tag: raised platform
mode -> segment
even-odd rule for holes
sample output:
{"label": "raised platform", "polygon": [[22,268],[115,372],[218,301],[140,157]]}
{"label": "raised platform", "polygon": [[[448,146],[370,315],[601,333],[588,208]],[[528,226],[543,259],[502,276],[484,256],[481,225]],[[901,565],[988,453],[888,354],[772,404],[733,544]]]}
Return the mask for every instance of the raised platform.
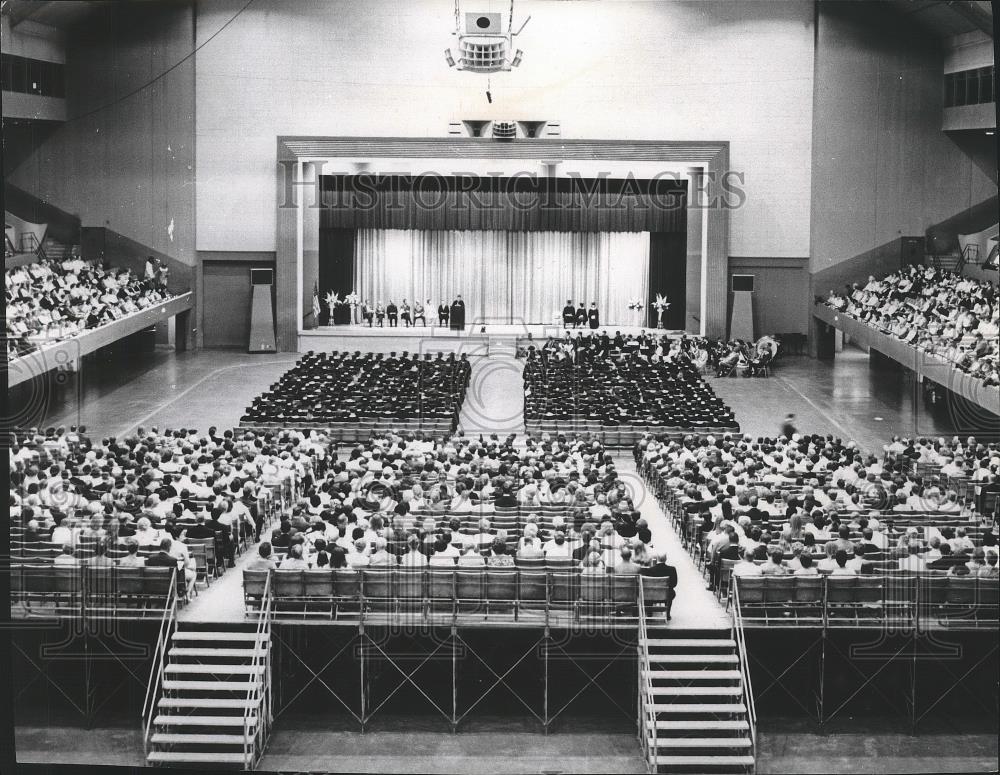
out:
{"label": "raised platform", "polygon": [[[470,356],[488,356],[493,351],[509,352],[529,339],[543,341],[548,338],[565,336],[567,330],[574,335],[578,331],[590,334],[590,329],[570,329],[550,324],[494,324],[487,321],[474,321],[459,331],[436,325],[409,327],[370,327],[363,325],[324,326],[299,332],[297,349],[301,352],[313,351],[360,350],[371,352],[387,352],[405,350],[412,352],[447,352],[464,353]],[[656,333],[679,337],[687,332],[625,325],[607,325],[596,330],[613,336],[617,331],[625,335],[637,335],[643,333]]]}
{"label": "raised platform", "polygon": [[193,293],[187,292],[155,306],[129,314],[120,319],[86,331],[67,339],[45,344],[34,351],[11,361],[8,366],[8,388],[12,387],[45,374],[49,371],[58,368],[76,369],[80,358],[121,339],[153,326],[160,322],[189,311],[193,305]]}
{"label": "raised platform", "polygon": [[853,342],[879,352],[913,371],[920,378],[926,378],[942,386],[993,414],[1000,414],[1000,386],[984,384],[982,380],[973,377],[958,368],[952,363],[941,357],[918,349],[861,321],[821,303],[814,303],[813,317],[849,335]]}

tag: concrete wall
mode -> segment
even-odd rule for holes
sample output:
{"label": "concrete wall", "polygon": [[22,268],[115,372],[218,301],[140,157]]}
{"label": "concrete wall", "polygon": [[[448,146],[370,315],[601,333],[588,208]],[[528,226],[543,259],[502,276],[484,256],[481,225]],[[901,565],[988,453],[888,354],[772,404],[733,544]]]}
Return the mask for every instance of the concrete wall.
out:
{"label": "concrete wall", "polygon": [[954,36],[946,42],[944,56],[944,73],[953,73],[995,65],[995,51],[993,39],[979,30]]}
{"label": "concrete wall", "polygon": [[730,311],[732,307],[732,278],[733,274],[754,276],[754,322],[756,336],[793,333],[806,334],[808,329],[809,293],[808,259],[749,258],[730,258],[726,280],[726,288]]}
{"label": "concrete wall", "polygon": [[899,17],[872,3],[822,2],[818,4],[812,158],[811,273],[817,273],[866,254],[877,259],[885,250],[898,256],[898,237],[922,235],[926,228],[997,194],[989,176],[941,130],[944,53],[938,41],[922,37],[918,30],[902,29]]}
{"label": "concrete wall", "polygon": [[453,3],[448,0],[323,0],[258,0],[237,17],[243,0],[217,0],[197,4],[198,42],[220,33],[197,54],[198,250],[275,251],[275,137],[279,135],[446,136],[449,121],[465,118],[551,119],[560,121],[564,138],[730,141],[731,168],[746,174],[747,204],[732,213],[731,255],[802,257],[808,255],[814,12],[812,2],[755,0],[744,2],[518,2],[517,18],[533,17],[516,44],[526,52],[520,69],[490,77],[493,105],[485,100],[487,77],[448,69],[442,52],[453,43]]}
{"label": "concrete wall", "polygon": [[195,265],[194,156],[195,122],[194,77],[194,3],[153,1],[139,4],[113,3],[100,7],[92,20],[71,32],[66,42],[67,106],[68,119],[12,170],[5,171],[12,183],[64,210],[79,216],[84,226],[103,226],[190,266]]}
{"label": "concrete wall", "polygon": [[44,24],[39,24],[28,19],[21,21],[12,31],[9,18],[7,15],[0,17],[0,46],[5,54],[48,62],[65,63],[65,35],[62,31]]}

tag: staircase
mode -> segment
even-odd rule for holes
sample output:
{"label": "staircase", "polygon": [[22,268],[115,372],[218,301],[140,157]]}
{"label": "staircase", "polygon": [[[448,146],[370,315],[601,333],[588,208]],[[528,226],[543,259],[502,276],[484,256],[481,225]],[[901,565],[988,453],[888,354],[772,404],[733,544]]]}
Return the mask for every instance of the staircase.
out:
{"label": "staircase", "polygon": [[43,243],[43,250],[44,256],[50,260],[57,262],[61,262],[70,259],[74,246],[65,244],[56,240],[49,236],[46,236]]}
{"label": "staircase", "polygon": [[171,629],[158,650],[148,696],[156,699],[148,704],[145,720],[146,757],[148,765],[193,768],[209,767],[253,770],[263,754],[271,724],[270,591],[265,589],[265,606],[257,621],[244,623],[186,622]]}
{"label": "staircase", "polygon": [[754,772],[756,735],[752,693],[741,655],[743,651],[741,634],[729,629],[691,630],[674,630],[667,626],[649,626],[644,616],[640,615],[639,652],[639,702],[641,740],[649,772],[744,774]]}

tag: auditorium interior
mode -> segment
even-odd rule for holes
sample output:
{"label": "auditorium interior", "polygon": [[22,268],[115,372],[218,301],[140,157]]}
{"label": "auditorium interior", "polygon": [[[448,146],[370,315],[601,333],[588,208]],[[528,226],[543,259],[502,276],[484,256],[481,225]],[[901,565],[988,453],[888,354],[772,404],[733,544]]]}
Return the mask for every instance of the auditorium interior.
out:
{"label": "auditorium interior", "polygon": [[983,0],[5,0],[2,4],[2,90],[9,520],[0,540],[0,770],[36,774],[152,769],[405,773],[850,773],[997,772],[1000,689],[1000,328],[994,10]]}

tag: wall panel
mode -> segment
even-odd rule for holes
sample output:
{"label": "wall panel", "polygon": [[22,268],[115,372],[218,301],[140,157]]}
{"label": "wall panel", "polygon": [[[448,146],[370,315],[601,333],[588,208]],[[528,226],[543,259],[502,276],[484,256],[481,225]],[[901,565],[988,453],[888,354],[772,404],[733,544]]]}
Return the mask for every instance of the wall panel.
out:
{"label": "wall panel", "polygon": [[[566,138],[731,141],[733,168],[745,173],[749,196],[744,206],[732,213],[732,255],[802,256],[808,252],[813,50],[813,2],[725,2],[517,2],[517,15],[533,17],[519,41],[526,54],[520,69],[491,77],[492,106],[485,99],[486,78],[448,69],[442,51],[451,44],[453,3],[448,0],[416,0],[404,3],[257,0],[197,55],[199,250],[276,250],[276,217],[273,195],[275,135],[444,137],[449,121],[468,117],[559,119]],[[215,0],[198,4],[198,40],[207,40],[240,10],[243,0]]]}

